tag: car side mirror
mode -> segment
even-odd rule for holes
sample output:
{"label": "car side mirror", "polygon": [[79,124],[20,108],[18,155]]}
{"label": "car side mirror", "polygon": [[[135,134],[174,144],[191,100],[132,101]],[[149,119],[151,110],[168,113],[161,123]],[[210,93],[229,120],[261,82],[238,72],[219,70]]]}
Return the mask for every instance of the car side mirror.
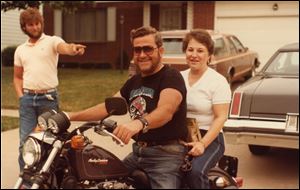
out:
{"label": "car side mirror", "polygon": [[110,97],[105,99],[105,105],[106,109],[110,116],[111,115],[123,115],[127,113],[127,104],[125,99],[121,97]]}

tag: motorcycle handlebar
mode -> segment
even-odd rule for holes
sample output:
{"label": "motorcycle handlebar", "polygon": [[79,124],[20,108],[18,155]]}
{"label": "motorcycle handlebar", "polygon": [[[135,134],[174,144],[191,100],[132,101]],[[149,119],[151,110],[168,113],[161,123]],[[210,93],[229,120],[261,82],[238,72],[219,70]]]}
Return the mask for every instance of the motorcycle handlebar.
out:
{"label": "motorcycle handlebar", "polygon": [[81,134],[82,133],[85,131],[94,127],[94,131],[99,134],[102,135],[108,135],[112,137],[117,141],[120,146],[124,146],[124,143],[117,137],[113,134],[114,129],[117,127],[117,122],[109,119],[106,119],[99,122],[90,122],[86,123],[79,127],[75,129],[69,134],[68,139],[69,139],[78,134],[78,130]]}
{"label": "motorcycle handlebar", "polygon": [[112,133],[113,131],[117,126],[117,122],[109,119],[105,119],[107,120],[103,120],[102,123],[105,128],[108,132]]}

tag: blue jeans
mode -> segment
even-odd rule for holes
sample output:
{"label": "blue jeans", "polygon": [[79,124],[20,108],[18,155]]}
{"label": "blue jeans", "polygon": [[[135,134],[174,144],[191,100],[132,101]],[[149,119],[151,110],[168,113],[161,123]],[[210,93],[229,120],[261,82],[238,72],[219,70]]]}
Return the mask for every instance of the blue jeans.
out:
{"label": "blue jeans", "polygon": [[149,178],[152,189],[173,189],[180,188],[182,178],[182,174],[180,171],[180,167],[183,163],[183,160],[186,153],[186,149],[183,145],[179,144],[161,145],[146,147],[139,146],[137,143],[133,143],[132,148],[133,146],[133,152],[128,155],[123,161],[126,167],[131,171],[138,169],[145,171]]}
{"label": "blue jeans", "polygon": [[[188,186],[193,189],[208,189],[210,188],[208,176],[207,175],[210,169],[214,167],[216,165],[223,155],[225,150],[224,140],[223,133],[219,133],[219,134],[216,138],[205,150],[204,154],[200,156],[196,157],[193,158],[192,163],[192,169],[186,176],[186,181],[188,182]],[[199,131],[201,131],[201,135],[204,136],[204,134],[202,130]]]}
{"label": "blue jeans", "polygon": [[36,126],[37,124],[37,117],[44,112],[50,109],[58,110],[58,95],[56,91],[54,92],[49,93],[42,95],[37,95],[26,93],[21,97],[19,99],[20,106],[19,111],[20,122],[19,135],[20,140],[19,151],[19,157],[18,159],[21,172],[22,171],[25,165],[22,155],[22,148],[26,139]]}

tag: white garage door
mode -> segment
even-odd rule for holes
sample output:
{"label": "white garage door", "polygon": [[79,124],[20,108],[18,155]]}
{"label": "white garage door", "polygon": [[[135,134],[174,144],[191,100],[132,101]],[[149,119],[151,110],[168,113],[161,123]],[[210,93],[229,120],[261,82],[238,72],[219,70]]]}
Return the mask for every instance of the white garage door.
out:
{"label": "white garage door", "polygon": [[[235,34],[245,46],[258,52],[262,67],[273,53],[280,47],[288,43],[299,42],[299,15],[292,15],[290,9],[285,15],[283,11],[281,14],[274,14],[274,12],[271,8],[273,4],[268,2],[263,4],[227,3],[216,4],[216,11],[220,10],[218,15],[217,11],[216,15],[215,29],[224,32]],[[299,7],[290,5],[291,8],[292,6],[297,12]],[[283,7],[279,4],[279,9]],[[289,7],[287,3],[285,7]],[[271,10],[267,10],[268,6]],[[230,6],[232,7],[230,12]],[[246,12],[245,9],[249,9]],[[234,11],[234,9],[238,10]]]}

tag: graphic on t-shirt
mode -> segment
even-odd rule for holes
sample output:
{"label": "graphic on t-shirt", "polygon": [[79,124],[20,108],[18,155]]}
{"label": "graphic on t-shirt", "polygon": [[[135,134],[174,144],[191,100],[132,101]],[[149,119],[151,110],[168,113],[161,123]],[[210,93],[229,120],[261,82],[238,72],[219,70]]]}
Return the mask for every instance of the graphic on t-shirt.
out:
{"label": "graphic on t-shirt", "polygon": [[153,99],[154,95],[154,90],[150,88],[142,86],[141,88],[135,89],[130,92],[130,96],[129,100],[131,101],[129,108],[130,116],[133,120],[142,116],[146,113],[146,101],[144,98],[144,97],[148,97],[152,99]]}
{"label": "graphic on t-shirt", "polygon": [[141,88],[133,90],[130,93],[130,97],[129,99],[130,101],[136,97],[141,96],[146,96],[152,99],[154,95],[154,90],[150,88],[142,86]]}
{"label": "graphic on t-shirt", "polygon": [[144,115],[146,108],[146,102],[144,98],[140,96],[139,96],[133,100],[130,105],[129,110],[130,116],[133,120],[134,119],[138,118]]}

